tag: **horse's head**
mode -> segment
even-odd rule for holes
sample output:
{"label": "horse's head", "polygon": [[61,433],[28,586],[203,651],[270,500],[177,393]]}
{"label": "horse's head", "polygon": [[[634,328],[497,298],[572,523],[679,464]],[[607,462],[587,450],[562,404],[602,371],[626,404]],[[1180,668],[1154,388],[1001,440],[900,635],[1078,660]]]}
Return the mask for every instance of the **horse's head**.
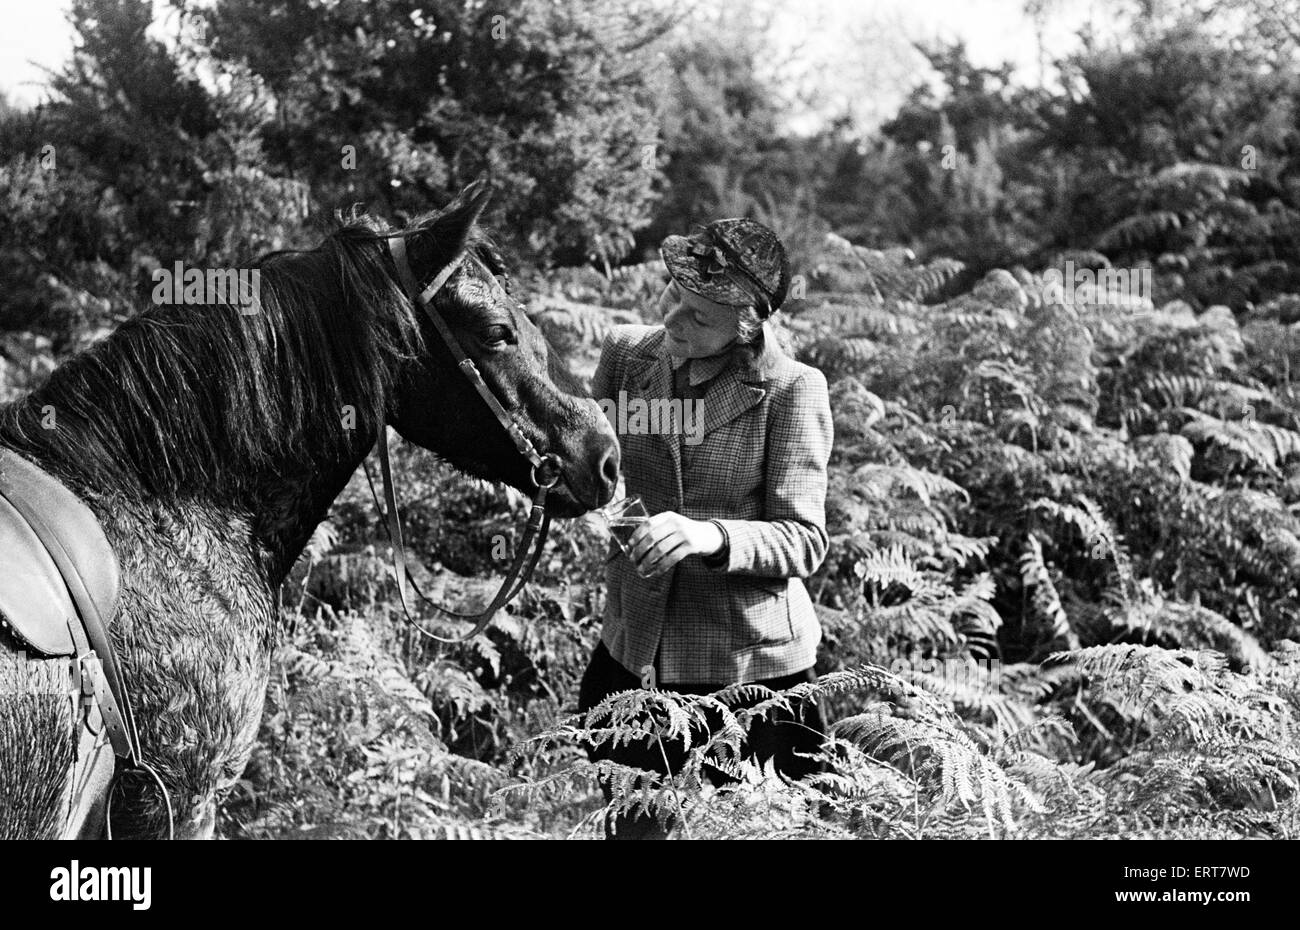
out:
{"label": "horse's head", "polygon": [[[406,230],[406,254],[418,286],[422,288],[456,260],[459,266],[432,299],[432,310],[442,316],[466,355],[474,362],[490,390],[538,451],[559,456],[562,478],[549,497],[554,514],[575,517],[609,501],[620,473],[617,439],[597,403],[582,396],[574,378],[497,276],[505,272],[497,253],[475,225],[491,193],[482,179],[469,186],[450,205]],[[426,353],[401,370],[388,414],[401,436],[438,454],[465,471],[486,479],[503,481],[527,493],[533,493],[532,468],[462,370],[431,321],[418,308]]]}

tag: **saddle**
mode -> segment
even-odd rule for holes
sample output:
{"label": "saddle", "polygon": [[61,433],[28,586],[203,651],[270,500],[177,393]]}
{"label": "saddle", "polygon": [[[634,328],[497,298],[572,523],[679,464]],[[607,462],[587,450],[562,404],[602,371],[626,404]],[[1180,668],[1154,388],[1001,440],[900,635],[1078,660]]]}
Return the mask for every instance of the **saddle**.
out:
{"label": "saddle", "polygon": [[0,547],[4,567],[0,575],[0,612],[18,638],[31,649],[47,657],[73,656],[77,649],[69,623],[88,611],[104,622],[105,629],[115,613],[119,579],[117,560],[98,522],[87,506],[54,477],[9,450],[0,449]]}
{"label": "saddle", "polygon": [[[80,758],[88,743],[93,749],[103,745],[98,736],[104,730],[116,757],[139,761],[138,738],[107,629],[116,612],[120,567],[97,519],[81,500],[54,477],[12,451],[0,447],[0,620],[28,650],[46,658],[69,657],[85,714],[78,752]],[[102,772],[105,754],[94,752],[89,768]]]}

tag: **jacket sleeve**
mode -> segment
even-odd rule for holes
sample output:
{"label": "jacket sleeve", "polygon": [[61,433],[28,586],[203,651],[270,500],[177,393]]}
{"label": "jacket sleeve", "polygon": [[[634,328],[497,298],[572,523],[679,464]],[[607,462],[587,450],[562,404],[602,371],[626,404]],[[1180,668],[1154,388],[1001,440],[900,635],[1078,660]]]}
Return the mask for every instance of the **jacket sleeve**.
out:
{"label": "jacket sleeve", "polygon": [[828,550],[828,535],[825,528],[825,507],[828,463],[833,441],[833,425],[825,376],[816,369],[807,369],[773,405],[769,415],[765,456],[765,520],[718,520],[725,532],[730,552],[724,571],[770,577],[808,577],[820,566]]}

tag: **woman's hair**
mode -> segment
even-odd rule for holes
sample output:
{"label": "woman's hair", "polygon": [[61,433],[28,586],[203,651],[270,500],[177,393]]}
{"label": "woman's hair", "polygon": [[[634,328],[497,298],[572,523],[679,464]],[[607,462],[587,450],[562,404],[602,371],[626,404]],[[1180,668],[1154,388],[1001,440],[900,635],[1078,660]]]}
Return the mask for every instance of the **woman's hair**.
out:
{"label": "woman's hair", "polygon": [[737,343],[755,348],[761,348],[760,342],[763,331],[763,320],[756,308],[752,305],[747,305],[737,308]]}
{"label": "woman's hair", "polygon": [[736,351],[744,356],[751,363],[761,355],[765,348],[766,327],[764,325],[765,320],[754,305],[737,306],[737,328]]}

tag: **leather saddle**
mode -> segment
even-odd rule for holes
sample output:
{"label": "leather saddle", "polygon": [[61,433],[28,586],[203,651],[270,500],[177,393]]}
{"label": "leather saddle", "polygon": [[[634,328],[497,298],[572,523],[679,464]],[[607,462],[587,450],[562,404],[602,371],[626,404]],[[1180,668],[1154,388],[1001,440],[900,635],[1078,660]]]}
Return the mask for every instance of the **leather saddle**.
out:
{"label": "leather saddle", "polygon": [[74,627],[100,622],[105,632],[115,613],[119,583],[119,563],[98,522],[89,508],[57,479],[11,451],[0,448],[0,616],[23,644],[45,657],[79,656]]}
{"label": "leather saddle", "polygon": [[77,688],[86,709],[85,725],[89,733],[105,732],[115,756],[138,766],[141,761],[138,736],[129,700],[107,630],[115,614],[119,584],[119,568],[116,556],[93,513],[81,500],[54,477],[12,451],[0,448],[0,615],[23,645],[44,657],[71,657]]}
{"label": "leather saddle", "polygon": [[116,613],[120,570],[113,550],[91,510],[57,479],[12,451],[0,447],[0,620],[29,651],[47,658],[69,658],[73,675],[72,699],[80,708],[70,784],[69,811],[61,835],[66,838],[92,838],[102,834],[107,824],[107,801],[116,771],[114,757],[139,762],[138,736],[107,629]]}

